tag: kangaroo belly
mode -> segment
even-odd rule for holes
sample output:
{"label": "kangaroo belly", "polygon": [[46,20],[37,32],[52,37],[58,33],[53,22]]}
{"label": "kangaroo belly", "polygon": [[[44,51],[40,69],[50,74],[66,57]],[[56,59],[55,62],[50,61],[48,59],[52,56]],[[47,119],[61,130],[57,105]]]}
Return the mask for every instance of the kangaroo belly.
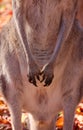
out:
{"label": "kangaroo belly", "polygon": [[23,108],[33,115],[34,116],[38,118],[40,119],[38,120],[48,120],[46,119],[51,118],[61,110],[61,100],[60,87],[57,86],[55,89],[55,92],[54,89],[54,85],[53,85],[48,88],[44,88],[42,85],[37,88],[32,85],[31,85],[28,83],[24,90],[23,97]]}

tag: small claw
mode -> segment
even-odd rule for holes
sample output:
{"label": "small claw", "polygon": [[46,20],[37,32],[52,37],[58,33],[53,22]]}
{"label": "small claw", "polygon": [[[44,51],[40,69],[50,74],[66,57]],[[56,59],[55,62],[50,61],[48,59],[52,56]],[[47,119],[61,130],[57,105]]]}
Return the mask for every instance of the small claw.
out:
{"label": "small claw", "polygon": [[40,78],[38,74],[37,76],[36,76],[39,81],[40,81]]}
{"label": "small claw", "polygon": [[33,79],[33,83],[32,81],[33,85],[35,85],[37,87],[36,81],[34,77]]}
{"label": "small claw", "polygon": [[45,82],[45,86],[44,84],[45,87],[50,85],[52,82],[54,76],[50,76],[52,77],[46,79]]}
{"label": "small claw", "polygon": [[52,81],[52,79],[46,79],[45,83],[44,87],[45,85],[45,87],[50,85]]}
{"label": "small claw", "polygon": [[37,87],[36,81],[34,76],[32,77],[31,75],[29,78],[29,82],[36,86]]}
{"label": "small claw", "polygon": [[31,77],[27,76],[30,83],[32,83],[32,77],[30,76]]}

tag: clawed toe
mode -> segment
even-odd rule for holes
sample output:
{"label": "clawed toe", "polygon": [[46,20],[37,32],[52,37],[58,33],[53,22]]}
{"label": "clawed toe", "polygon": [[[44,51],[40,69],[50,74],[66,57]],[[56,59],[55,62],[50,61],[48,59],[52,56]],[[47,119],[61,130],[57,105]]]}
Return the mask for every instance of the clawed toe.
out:
{"label": "clawed toe", "polygon": [[28,80],[29,80],[30,84],[31,83],[37,87],[36,80],[34,76],[30,76]]}
{"label": "clawed toe", "polygon": [[54,76],[50,76],[52,77],[48,77],[45,81],[44,87],[45,86],[49,86],[52,82]]}

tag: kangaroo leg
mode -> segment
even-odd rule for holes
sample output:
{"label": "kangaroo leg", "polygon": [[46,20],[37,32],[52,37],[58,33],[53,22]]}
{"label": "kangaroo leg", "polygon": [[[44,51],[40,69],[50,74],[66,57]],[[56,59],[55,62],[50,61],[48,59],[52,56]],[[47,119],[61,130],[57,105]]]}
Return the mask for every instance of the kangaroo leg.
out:
{"label": "kangaroo leg", "polygon": [[21,121],[21,108],[19,100],[19,98],[15,89],[15,85],[14,87],[13,84],[8,84],[8,82],[6,80],[5,76],[1,75],[0,79],[1,78],[0,80],[2,85],[1,88],[2,86],[2,92],[5,99],[8,104],[9,109],[11,116],[12,126],[13,130],[22,130]]}
{"label": "kangaroo leg", "polygon": [[73,130],[73,126],[74,120],[75,109],[77,105],[76,101],[73,100],[72,97],[69,97],[67,101],[63,104],[64,106],[63,111],[64,109],[64,125],[63,130]]}
{"label": "kangaroo leg", "polygon": [[[71,69],[70,70],[69,72],[70,74],[71,75],[67,76],[68,74],[67,72],[67,75],[63,76],[64,78],[65,76],[65,81],[63,81],[64,83],[63,82],[64,88],[62,85],[63,90],[62,88],[62,94],[63,92],[62,97],[62,102],[64,114],[64,125],[63,130],[73,130],[73,124],[75,111],[76,107],[80,101],[81,100],[80,89],[80,80],[79,80],[80,78],[75,77],[76,75],[76,73],[74,74],[75,71],[73,67],[72,73],[71,71],[70,73]],[[78,72],[77,75],[80,75]]]}
{"label": "kangaroo leg", "polygon": [[21,121],[21,111],[22,97],[21,99],[22,95],[22,86],[23,88],[21,76],[19,62],[18,64],[18,59],[14,51],[10,52],[12,53],[8,52],[11,50],[8,48],[8,51],[6,47],[7,52],[6,50],[6,53],[4,52],[2,52],[6,54],[2,54],[4,55],[2,63],[2,73],[0,79],[1,77],[1,81],[2,87],[1,85],[2,92],[6,101],[8,104],[11,116],[12,124],[12,126],[13,130],[22,130]]}

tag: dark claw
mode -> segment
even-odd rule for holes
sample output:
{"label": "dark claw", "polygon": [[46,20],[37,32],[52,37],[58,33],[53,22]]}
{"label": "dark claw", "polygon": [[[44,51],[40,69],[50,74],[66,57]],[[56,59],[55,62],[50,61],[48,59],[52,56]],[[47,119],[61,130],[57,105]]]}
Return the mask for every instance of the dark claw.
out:
{"label": "dark claw", "polygon": [[37,78],[40,82],[40,78],[39,75],[37,75]]}
{"label": "dark claw", "polygon": [[52,77],[46,79],[45,82],[45,86],[44,84],[45,87],[50,85],[52,82],[54,76],[50,76]]}
{"label": "dark claw", "polygon": [[37,87],[36,81],[34,77],[33,81],[33,85],[35,85]]}
{"label": "dark claw", "polygon": [[36,81],[34,76],[30,76],[29,79],[30,84],[31,83],[37,87]]}
{"label": "dark claw", "polygon": [[47,78],[45,82],[45,86],[44,84],[45,87],[50,85],[52,81],[52,79]]}

